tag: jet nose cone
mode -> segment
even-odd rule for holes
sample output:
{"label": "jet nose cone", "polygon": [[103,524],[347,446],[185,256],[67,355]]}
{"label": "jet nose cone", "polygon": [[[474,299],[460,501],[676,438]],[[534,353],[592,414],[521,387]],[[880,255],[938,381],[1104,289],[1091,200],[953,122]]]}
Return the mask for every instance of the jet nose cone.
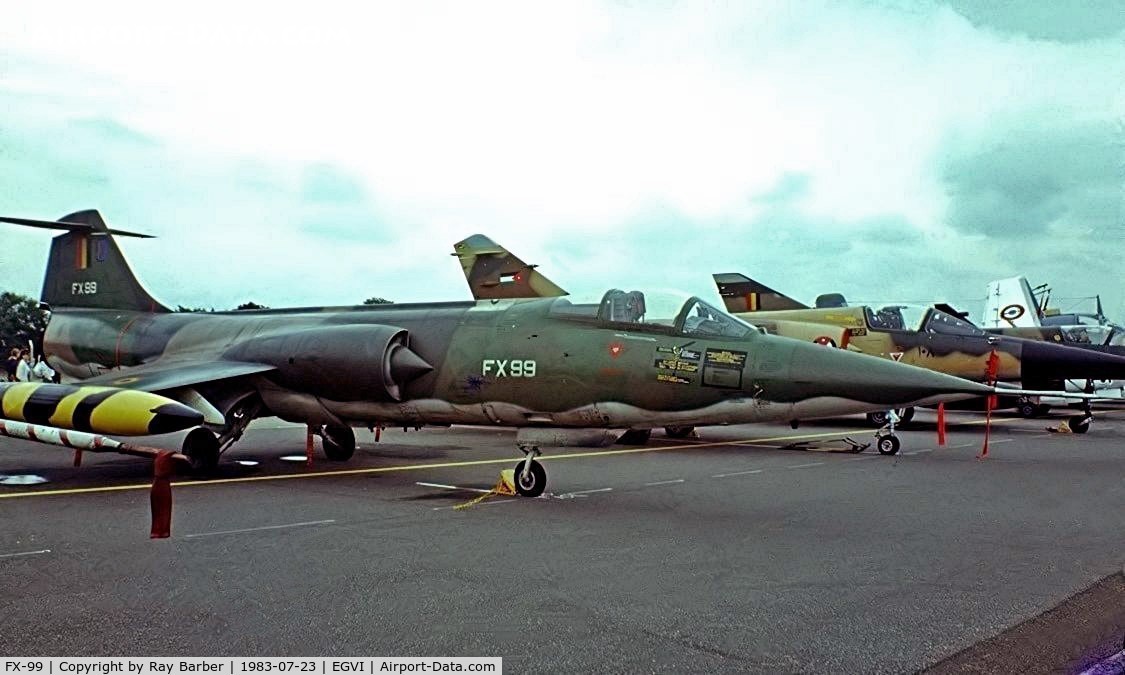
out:
{"label": "jet nose cone", "polygon": [[169,402],[150,409],[153,416],[148,425],[148,432],[155,435],[174,432],[203,424],[204,418],[203,414],[192,408],[177,402]]}
{"label": "jet nose cone", "polygon": [[1118,379],[1125,378],[1125,357],[1115,355],[1095,350],[1038,341],[1026,341],[1022,343],[1021,358],[1021,379],[1026,383],[1040,383],[1047,380],[1072,379]]}
{"label": "jet nose cone", "polygon": [[795,351],[790,373],[794,383],[822,396],[835,396],[870,403],[891,406],[902,404],[950,400],[991,393],[991,389],[984,385],[941,373],[899,363],[885,359],[812,344],[803,344]]}

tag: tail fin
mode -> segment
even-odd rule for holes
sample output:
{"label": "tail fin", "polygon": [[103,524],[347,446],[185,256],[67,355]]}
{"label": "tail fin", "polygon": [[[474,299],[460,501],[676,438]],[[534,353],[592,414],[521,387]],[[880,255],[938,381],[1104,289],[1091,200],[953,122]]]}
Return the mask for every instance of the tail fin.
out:
{"label": "tail fin", "polygon": [[55,308],[69,307],[115,309],[156,312],[170,312],[168,308],[157,302],[137,281],[112,235],[152,238],[147,235],[108,228],[97,210],[88,210],[70,214],[57,221],[46,221],[18,218],[0,217],[0,221],[27,226],[68,231],[53,238],[41,297],[41,301]]}
{"label": "tail fin", "polygon": [[459,259],[474,299],[498,299],[568,296],[566,291],[535,270],[535,266],[526,263],[484,235],[475,234],[455,244],[453,255]]}
{"label": "tail fin", "polygon": [[809,309],[809,307],[739,273],[712,274],[716,284],[728,311],[734,313],[742,313],[762,311]]}
{"label": "tail fin", "polygon": [[1033,290],[1025,277],[1019,276],[1006,279],[992,281],[989,285],[983,324],[986,328],[1009,327],[1031,327],[1040,326],[1040,311]]}

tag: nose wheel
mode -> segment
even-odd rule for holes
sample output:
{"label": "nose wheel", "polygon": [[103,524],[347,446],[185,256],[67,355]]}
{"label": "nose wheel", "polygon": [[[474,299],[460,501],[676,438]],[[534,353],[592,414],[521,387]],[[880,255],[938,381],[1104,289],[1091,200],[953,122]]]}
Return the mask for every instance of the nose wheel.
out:
{"label": "nose wheel", "polygon": [[[886,425],[876,431],[875,435],[876,447],[880,454],[885,455],[894,455],[899,452],[901,445],[899,440],[895,434],[895,427],[900,418],[897,411],[891,410],[886,413]],[[909,409],[912,414],[913,409]]]}
{"label": "nose wheel", "polygon": [[898,453],[900,449],[900,441],[892,432],[878,436],[876,445],[880,454],[887,455],[894,455]]}
{"label": "nose wheel", "polygon": [[516,492],[522,496],[535,498],[539,496],[544,492],[546,484],[546,472],[542,465],[533,458],[540,455],[539,447],[531,446],[526,448],[520,447],[525,454],[525,458],[516,464],[514,475],[514,485]]}

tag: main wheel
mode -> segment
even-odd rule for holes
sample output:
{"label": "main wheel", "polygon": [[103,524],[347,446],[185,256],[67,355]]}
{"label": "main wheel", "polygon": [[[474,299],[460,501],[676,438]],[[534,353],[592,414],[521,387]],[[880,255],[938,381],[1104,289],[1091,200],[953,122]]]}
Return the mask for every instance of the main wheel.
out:
{"label": "main wheel", "polygon": [[1038,416],[1038,406],[1034,403],[1027,401],[1018,404],[1017,411],[1018,415],[1023,418],[1032,418]]}
{"label": "main wheel", "polygon": [[182,453],[188,457],[192,472],[205,473],[210,472],[217,468],[220,454],[220,447],[216,434],[203,427],[197,427],[187,434],[183,442]]}
{"label": "main wheel", "polygon": [[673,438],[687,438],[694,432],[695,428],[694,426],[666,426],[664,428],[666,436]]}
{"label": "main wheel", "polygon": [[535,460],[531,460],[526,472],[524,471],[526,460],[519,462],[515,468],[514,480],[516,492],[524,497],[538,497],[543,493],[546,485],[546,473],[541,464]]}
{"label": "main wheel", "polygon": [[877,447],[880,454],[887,455],[894,455],[898,453],[900,448],[900,440],[894,435],[889,434],[880,436],[877,442]]}
{"label": "main wheel", "polygon": [[1083,434],[1088,431],[1091,419],[1085,415],[1075,415],[1068,419],[1068,424],[1072,432],[1079,434]]}
{"label": "main wheel", "polygon": [[347,426],[328,425],[323,428],[322,435],[322,443],[325,455],[330,461],[346,461],[353,456],[355,449],[355,438],[353,430]]}
{"label": "main wheel", "polygon": [[873,412],[866,414],[866,418],[869,424],[879,427],[885,426],[889,420],[886,412]]}
{"label": "main wheel", "polygon": [[629,429],[615,442],[618,444],[632,444],[643,445],[647,443],[651,436],[652,429]]}

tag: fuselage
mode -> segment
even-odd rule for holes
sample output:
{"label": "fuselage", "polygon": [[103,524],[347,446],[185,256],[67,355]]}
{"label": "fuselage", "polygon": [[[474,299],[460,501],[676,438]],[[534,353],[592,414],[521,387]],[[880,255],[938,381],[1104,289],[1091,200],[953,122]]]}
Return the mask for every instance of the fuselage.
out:
{"label": "fuselage", "polygon": [[[977,381],[995,380],[1021,383],[1028,388],[1062,388],[1063,379],[1078,377],[1115,378],[1125,374],[1125,358],[1108,350],[1086,350],[1063,344],[988,333],[966,321],[932,308],[893,306],[880,309],[863,306],[841,307],[749,313],[739,315],[779,334],[808,339],[811,326],[823,326],[825,337],[840,347]],[[995,358],[995,373],[990,374],[989,360]]]}
{"label": "fuselage", "polygon": [[232,312],[158,314],[96,309],[65,309],[54,312],[44,341],[53,363],[67,378],[130,383],[131,369],[176,368],[177,364],[266,362],[273,368],[261,373],[177,387],[197,391],[225,414],[238,397],[258,395],[264,406],[259,414],[306,422],[361,424],[495,424],[509,426],[632,427],[674,424],[719,424],[823,417],[983,393],[958,380],[796,340],[762,334],[744,323],[712,334],[684,329],[685,306],[678,325],[607,320],[596,306],[576,305],[564,298]]}

